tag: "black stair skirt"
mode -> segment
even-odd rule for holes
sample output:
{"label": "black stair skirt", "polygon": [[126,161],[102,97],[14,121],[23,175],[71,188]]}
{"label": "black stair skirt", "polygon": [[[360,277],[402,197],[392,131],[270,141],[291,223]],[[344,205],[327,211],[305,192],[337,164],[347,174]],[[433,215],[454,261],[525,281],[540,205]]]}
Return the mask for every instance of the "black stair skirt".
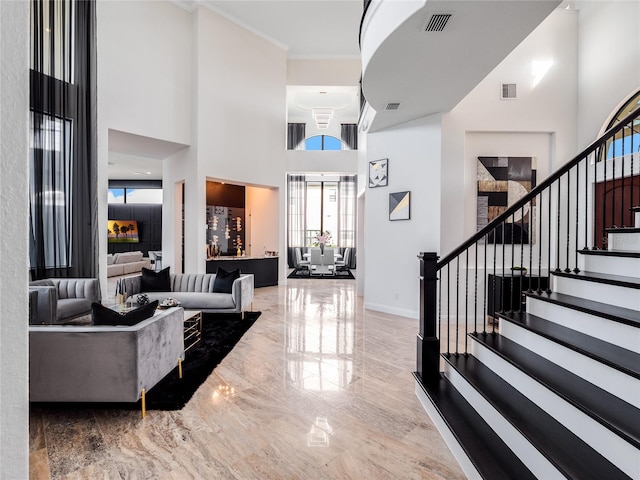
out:
{"label": "black stair skirt", "polygon": [[437,384],[428,387],[423,384],[418,374],[414,371],[414,377],[443,419],[483,479],[492,480],[532,480],[536,478],[508,447],[501,438],[497,435],[447,379],[441,376]]}
{"label": "black stair skirt", "polygon": [[552,271],[553,275],[560,277],[573,278],[575,279],[618,286],[636,289],[640,289],[640,278],[616,275],[586,271],[577,273],[558,271]]}
{"label": "black stair skirt", "polygon": [[473,339],[549,389],[637,448],[640,448],[640,410],[603,389],[591,383],[499,334],[479,334],[471,335]]}
{"label": "black stair skirt", "polygon": [[631,351],[555,323],[524,312],[502,312],[498,316],[563,346],[589,357],[635,378],[640,379],[640,355]]}
{"label": "black stair skirt", "polygon": [[462,355],[456,357],[452,355],[444,358],[461,375],[509,422],[543,455],[568,479],[600,480],[629,479],[627,475],[606,459],[530,400],[474,357]]}
{"label": "black stair skirt", "polygon": [[535,292],[531,293],[523,293],[530,297],[559,305],[582,312],[608,319],[609,320],[640,328],[640,312],[625,308],[559,293],[549,293],[543,292],[539,294]]}

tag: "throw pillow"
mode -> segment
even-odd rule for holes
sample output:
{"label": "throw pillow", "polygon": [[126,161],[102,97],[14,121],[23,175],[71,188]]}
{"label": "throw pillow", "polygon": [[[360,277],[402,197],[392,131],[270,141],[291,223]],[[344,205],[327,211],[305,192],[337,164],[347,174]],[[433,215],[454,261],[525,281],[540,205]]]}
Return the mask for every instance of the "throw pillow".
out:
{"label": "throw pillow", "polygon": [[157,272],[143,267],[141,273],[141,292],[167,292],[171,291],[170,280],[170,271],[169,273],[170,266]]}
{"label": "throw pillow", "polygon": [[112,325],[131,326],[136,324],[153,316],[159,302],[157,300],[139,308],[134,309],[124,314],[121,314],[96,302],[92,303],[92,319],[93,325]]}
{"label": "throw pillow", "polygon": [[240,275],[239,269],[234,270],[229,272],[219,267],[215,276],[213,288],[213,292],[224,293],[232,293],[232,287],[233,283]]}

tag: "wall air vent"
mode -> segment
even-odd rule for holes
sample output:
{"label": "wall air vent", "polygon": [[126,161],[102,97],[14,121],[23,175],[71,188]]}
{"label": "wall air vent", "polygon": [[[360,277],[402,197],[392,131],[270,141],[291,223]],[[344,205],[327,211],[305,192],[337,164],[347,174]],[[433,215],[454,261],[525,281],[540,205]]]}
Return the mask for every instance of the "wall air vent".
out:
{"label": "wall air vent", "polygon": [[501,99],[515,99],[517,98],[516,91],[516,84],[514,83],[505,83],[501,85]]}
{"label": "wall air vent", "polygon": [[432,14],[427,23],[425,27],[425,32],[439,32],[443,31],[453,14],[435,13],[437,14]]}
{"label": "wall air vent", "polygon": [[388,103],[385,108],[385,110],[398,110],[400,105],[400,103]]}

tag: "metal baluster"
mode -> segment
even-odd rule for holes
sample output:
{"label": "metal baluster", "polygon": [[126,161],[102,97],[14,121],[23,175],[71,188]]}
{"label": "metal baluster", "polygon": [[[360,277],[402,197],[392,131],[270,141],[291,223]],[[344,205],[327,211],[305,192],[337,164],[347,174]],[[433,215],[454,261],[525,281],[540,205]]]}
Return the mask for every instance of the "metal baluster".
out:
{"label": "metal baluster", "polygon": [[494,244],[493,267],[493,279],[494,283],[492,286],[492,298],[494,306],[493,318],[492,327],[492,333],[495,333],[496,317],[496,313],[497,309],[496,300],[495,290],[496,286],[496,279],[497,271],[496,273],[497,255],[497,235],[496,228],[495,226],[493,232]]}
{"label": "metal baluster", "polygon": [[487,251],[488,235],[484,235],[484,267],[483,274],[484,278],[483,311],[483,333],[486,333],[487,309],[487,303],[488,285],[487,262]]}
{"label": "metal baluster", "polygon": [[505,234],[505,220],[502,223],[502,270],[500,294],[500,312],[504,312],[504,292],[505,268],[505,243],[506,239]]}
{"label": "metal baluster", "polygon": [[456,325],[455,342],[456,340],[455,349],[455,355],[458,356],[459,354],[459,295],[459,284],[460,280],[459,263],[459,255],[456,259]]}
{"label": "metal baluster", "polygon": [[538,238],[538,263],[538,284],[537,293],[539,294],[543,291],[541,290],[542,262],[542,226],[543,222],[542,195],[542,191],[538,198],[539,221]]}
{"label": "metal baluster", "polygon": [[448,358],[451,354],[450,349],[450,322],[451,318],[450,297],[450,289],[451,285],[450,278],[450,263],[447,263],[447,354]]}
{"label": "metal baluster", "polygon": [[556,259],[556,267],[555,272],[561,272],[560,263],[560,227],[561,205],[561,184],[562,178],[559,178],[557,182],[558,187],[557,202],[557,220],[556,224],[557,228],[557,243],[556,248],[557,246]]}
{"label": "metal baluster", "polygon": [[[598,157],[594,152],[593,173],[593,182],[594,180],[593,195],[594,195],[593,202],[594,207],[593,210],[593,220],[595,225],[596,210],[595,205],[596,205],[595,196],[596,198],[596,193],[597,175],[597,171]],[[596,228],[594,228],[593,237],[593,244],[592,249],[595,250],[599,249],[598,244],[600,243],[597,239],[597,237],[600,233],[596,231]]]}
{"label": "metal baluster", "polygon": [[437,277],[439,287],[438,296],[438,338],[441,344],[442,336],[442,270],[437,270],[437,276],[439,273],[439,277]]}
{"label": "metal baluster", "polygon": [[602,234],[601,240],[604,250],[608,250],[607,240],[606,233],[607,224],[606,217],[606,211],[607,197],[606,193],[607,187],[607,165],[606,152],[603,161],[603,170],[604,176],[603,183],[603,195],[602,218]]}
{"label": "metal baluster", "polygon": [[576,192],[575,196],[576,200],[575,229],[575,241],[574,243],[575,249],[574,253],[575,257],[575,266],[573,270],[574,273],[578,273],[581,271],[578,267],[578,246],[579,224],[579,196],[580,198],[579,189],[579,174],[580,162],[576,166]]}
{"label": "metal baluster", "polygon": [[584,190],[585,194],[584,203],[584,246],[583,250],[585,251],[589,250],[588,243],[589,243],[588,230],[588,216],[589,194],[588,171],[589,161],[589,157],[588,155],[583,159],[585,172],[584,179]]}
{"label": "metal baluster", "polygon": [[475,246],[475,270],[474,293],[474,334],[477,334],[477,310],[478,288],[478,241],[476,241]]}
{"label": "metal baluster", "polygon": [[[615,206],[616,202],[615,197],[615,175],[616,171],[615,167],[616,163],[616,153],[615,134],[613,140],[613,147],[612,170],[612,184],[611,188],[612,200],[612,210],[611,208],[612,216],[612,225],[614,228],[618,226],[616,219],[616,210]],[[606,192],[606,187],[605,190]]]}
{"label": "metal baluster", "polygon": [[551,266],[551,244],[552,240],[551,236],[552,216],[551,218],[552,204],[552,197],[551,192],[552,188],[550,185],[547,191],[548,191],[548,230],[547,234],[548,238],[547,242],[548,244],[548,267],[547,276],[548,280],[547,283],[547,293],[552,293],[549,287],[551,284],[550,280]]}
{"label": "metal baluster", "polygon": [[468,349],[467,351],[468,335],[468,306],[469,288],[468,283],[469,277],[468,272],[469,258],[468,260],[469,252],[468,247],[466,250],[465,279],[465,324],[464,347],[464,354],[467,355]]}
{"label": "metal baluster", "polygon": [[[512,290],[515,286],[514,268],[515,254],[515,229],[516,225],[515,218],[515,211],[511,218],[511,236],[510,240],[511,246],[511,276]],[[509,311],[511,312],[515,311],[513,303],[512,305],[513,294],[511,294],[509,300]]]}
{"label": "metal baluster", "polygon": [[621,179],[622,183],[621,194],[621,217],[622,215],[621,221],[622,227],[627,226],[625,219],[625,145],[625,132],[626,128],[621,129],[622,141],[621,151],[622,159],[622,167],[621,165],[622,170]]}
{"label": "metal baluster", "polygon": [[568,170],[567,173],[567,216],[566,223],[567,227],[566,246],[566,266],[564,272],[568,273],[572,271],[569,267],[570,255],[570,200],[571,196],[570,191],[570,174],[571,170]]}

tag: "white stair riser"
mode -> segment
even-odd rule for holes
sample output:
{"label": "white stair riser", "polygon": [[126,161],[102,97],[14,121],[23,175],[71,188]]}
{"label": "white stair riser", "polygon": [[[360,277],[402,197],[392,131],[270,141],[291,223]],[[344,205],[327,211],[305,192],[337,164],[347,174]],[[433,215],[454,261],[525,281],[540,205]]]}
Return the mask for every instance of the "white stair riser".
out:
{"label": "white stair riser", "polygon": [[417,381],[415,387],[415,392],[421,404],[429,416],[464,472],[467,478],[472,479],[480,479],[481,476],[463,449],[438,411]]}
{"label": "white stair riser", "polygon": [[637,408],[640,408],[640,381],[622,372],[554,342],[510,322],[500,319],[500,333],[504,336],[556,364],[564,368],[629,403]]}
{"label": "white stair riser", "polygon": [[636,228],[640,228],[640,212],[635,212],[634,219],[635,217],[635,221],[634,225]]}
{"label": "white stair riser", "polygon": [[473,355],[484,364],[550,415],[632,478],[640,478],[640,464],[637,459],[640,452],[629,443],[595,420],[581,411],[547,388],[481,344],[474,341],[472,347]]}
{"label": "white stair riser", "polygon": [[638,311],[640,311],[640,290],[636,289],[601,283],[575,279],[566,277],[554,276],[552,290],[557,293],[563,293],[569,295]]}
{"label": "white stair riser", "polygon": [[445,374],[456,388],[481,416],[537,478],[562,478],[560,472],[510,423],[472,386],[453,368],[445,361]]}
{"label": "white stair riser", "polygon": [[592,336],[640,354],[640,328],[634,327],[593,315],[534,298],[527,297],[527,312],[533,315]]}
{"label": "white stair riser", "polygon": [[616,250],[640,252],[640,233],[635,232],[633,233],[608,233],[608,239],[607,248],[610,250]]}
{"label": "white stair riser", "polygon": [[640,277],[640,258],[626,257],[619,257],[599,255],[582,255],[581,270],[590,272],[605,273],[633,277],[637,278]]}

